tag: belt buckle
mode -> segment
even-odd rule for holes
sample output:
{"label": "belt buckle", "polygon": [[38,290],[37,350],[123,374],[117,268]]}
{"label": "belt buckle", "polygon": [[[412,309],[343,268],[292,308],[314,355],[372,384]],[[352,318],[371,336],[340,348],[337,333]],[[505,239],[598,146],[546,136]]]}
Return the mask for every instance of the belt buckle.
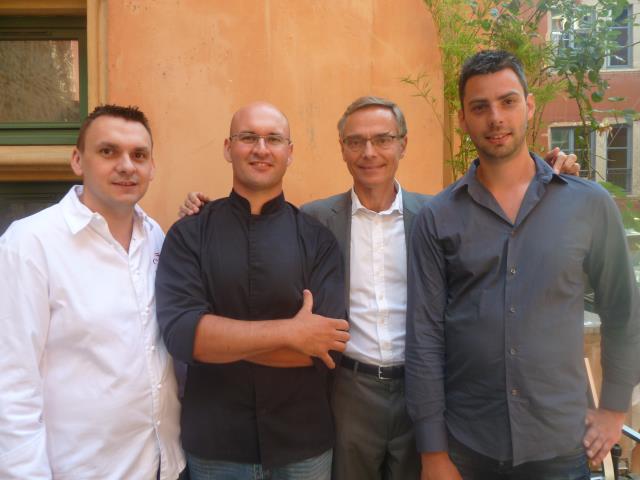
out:
{"label": "belt buckle", "polygon": [[383,368],[385,367],[379,366],[378,367],[378,371],[377,375],[378,379],[383,380],[390,380],[393,378],[391,377],[385,377],[383,374]]}

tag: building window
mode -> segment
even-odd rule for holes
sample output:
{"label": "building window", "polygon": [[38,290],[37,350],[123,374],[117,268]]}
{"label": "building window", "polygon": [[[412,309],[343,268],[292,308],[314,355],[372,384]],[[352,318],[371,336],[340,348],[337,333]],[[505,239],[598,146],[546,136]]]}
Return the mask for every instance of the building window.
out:
{"label": "building window", "polygon": [[[617,33],[616,43],[619,47],[610,53],[606,58],[606,68],[615,68],[628,67],[632,65],[632,50],[633,42],[632,38],[633,24],[633,18],[631,6],[626,6],[616,18],[611,30]],[[568,24],[569,21],[558,12],[552,9],[551,14],[551,42],[559,49],[573,49],[575,45],[574,31],[576,36],[587,35],[596,18],[594,12],[579,19],[573,21],[573,24]]]}
{"label": "building window", "polygon": [[631,7],[627,6],[615,20],[612,30],[619,33],[615,42],[621,47],[613,52],[607,57],[607,67],[612,68],[627,67],[632,65],[632,46],[633,42],[632,35],[632,29],[633,25],[631,11]]}
{"label": "building window", "polygon": [[[551,142],[550,149],[557,147],[567,153],[574,153],[577,157],[581,167],[580,176],[591,179],[595,179],[595,164],[594,160],[595,138],[593,133],[588,133],[581,135],[581,127],[551,127]],[[586,142],[588,142],[589,150],[587,147]]]}
{"label": "building window", "polygon": [[566,31],[566,24],[567,20],[559,13],[556,11],[551,11],[551,41],[556,48],[573,48],[574,44],[572,36],[569,32]]}
{"label": "building window", "polygon": [[632,170],[631,151],[632,153],[631,142],[631,129],[626,125],[613,125],[607,137],[607,164],[606,181],[622,187],[627,193],[631,191]]}
{"label": "building window", "polygon": [[0,145],[74,145],[81,120],[87,115],[87,72],[86,17],[26,17],[0,16],[0,105]]}

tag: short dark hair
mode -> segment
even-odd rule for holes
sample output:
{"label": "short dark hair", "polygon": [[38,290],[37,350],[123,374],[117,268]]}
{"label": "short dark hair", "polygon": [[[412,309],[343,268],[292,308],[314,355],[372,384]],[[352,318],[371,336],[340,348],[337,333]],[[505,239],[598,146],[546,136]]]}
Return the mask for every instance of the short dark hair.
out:
{"label": "short dark hair", "polygon": [[84,145],[86,133],[88,128],[94,120],[102,116],[108,116],[120,118],[130,121],[137,122],[143,125],[149,134],[153,145],[153,140],[149,122],[145,114],[136,106],[123,106],[111,104],[97,106],[85,119],[80,127],[77,139],[76,146],[80,151],[84,151]]}
{"label": "short dark hair", "polygon": [[398,105],[391,101],[380,97],[372,96],[364,96],[358,98],[349,105],[343,114],[338,123],[339,136],[342,138],[344,133],[344,127],[348,116],[361,109],[374,106],[386,108],[392,112],[395,118],[398,130],[398,134],[401,138],[407,135],[407,129],[405,117]]}
{"label": "short dark hair", "polygon": [[458,83],[459,97],[462,107],[465,86],[469,79],[474,76],[495,73],[505,69],[511,69],[516,75],[524,91],[525,97],[529,92],[526,78],[522,64],[516,56],[506,51],[500,50],[483,50],[466,60],[462,67]]}

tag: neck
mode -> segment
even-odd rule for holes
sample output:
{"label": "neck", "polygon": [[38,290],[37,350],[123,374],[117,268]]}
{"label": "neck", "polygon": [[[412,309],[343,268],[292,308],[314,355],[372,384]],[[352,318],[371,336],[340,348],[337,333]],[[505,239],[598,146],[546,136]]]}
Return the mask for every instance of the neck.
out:
{"label": "neck", "polygon": [[372,188],[368,188],[354,183],[354,190],[359,200],[365,208],[375,212],[379,212],[384,211],[390,208],[395,198],[396,194],[395,182],[392,182],[383,186],[379,186]]}
{"label": "neck", "polygon": [[477,179],[490,191],[506,189],[524,183],[528,184],[535,174],[535,165],[531,158],[525,145],[522,150],[510,158],[500,161],[484,158],[479,154],[480,163],[476,171]]}
{"label": "neck", "polygon": [[236,193],[246,199],[250,203],[251,214],[256,215],[260,215],[264,205],[271,200],[272,200],[282,193],[282,185],[276,188],[265,190],[257,190],[259,191],[250,190],[234,185],[233,188]]}
{"label": "neck", "polygon": [[87,197],[84,191],[80,196],[80,201],[88,207],[92,211],[100,214],[105,220],[111,234],[118,243],[128,252],[133,230],[134,206],[117,209],[108,209],[101,205],[95,205],[91,198]]}

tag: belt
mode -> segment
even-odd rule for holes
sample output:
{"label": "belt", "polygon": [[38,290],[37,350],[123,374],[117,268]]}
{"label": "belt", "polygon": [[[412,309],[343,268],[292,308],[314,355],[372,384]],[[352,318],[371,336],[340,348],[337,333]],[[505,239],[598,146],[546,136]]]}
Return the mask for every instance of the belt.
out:
{"label": "belt", "polygon": [[387,367],[369,364],[357,361],[348,357],[343,355],[341,361],[340,365],[345,368],[352,370],[357,373],[358,372],[370,375],[375,376],[379,379],[384,380],[400,379],[404,377],[404,365],[388,366]]}

